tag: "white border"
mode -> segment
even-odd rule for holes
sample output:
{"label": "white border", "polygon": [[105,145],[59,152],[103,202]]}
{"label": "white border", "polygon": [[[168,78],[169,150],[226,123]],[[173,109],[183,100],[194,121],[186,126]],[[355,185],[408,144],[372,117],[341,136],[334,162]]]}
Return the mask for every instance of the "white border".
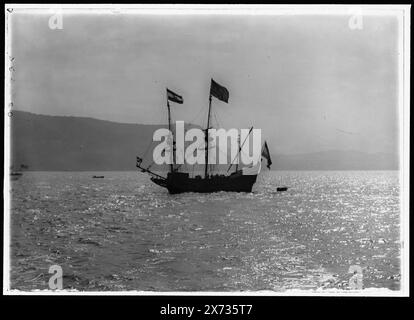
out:
{"label": "white border", "polygon": [[399,40],[399,50],[400,54],[399,65],[399,118],[400,127],[399,142],[400,168],[401,194],[400,198],[401,208],[400,230],[401,240],[401,290],[405,296],[409,296],[409,253],[410,235],[409,231],[410,215],[409,205],[410,189],[409,179],[410,175],[410,31],[411,25],[410,18],[410,6],[404,6],[403,13],[400,19],[399,30],[401,30]]}
{"label": "white border", "polygon": [[[78,4],[5,4],[5,84],[4,135],[5,139],[4,168],[4,218],[3,295],[62,295],[66,296],[81,295],[88,296],[92,295],[111,296],[130,295],[147,296],[179,296],[183,295],[204,296],[368,296],[404,297],[409,296],[409,156],[410,124],[410,5],[275,5],[162,5]],[[399,132],[401,204],[401,287],[399,291],[384,289],[370,288],[359,291],[329,290],[289,290],[281,292],[265,291],[239,292],[164,292],[130,291],[107,292],[97,291],[28,291],[10,290],[10,197],[9,193],[10,187],[9,175],[10,157],[10,120],[8,116],[10,99],[10,69],[11,63],[7,57],[11,56],[9,31],[11,26],[9,17],[14,13],[9,13],[8,8],[20,13],[41,14],[50,13],[51,10],[64,9],[66,14],[145,14],[160,15],[164,14],[191,15],[195,14],[206,15],[212,14],[227,15],[349,15],[350,10],[361,9],[364,15],[394,15],[398,17],[399,23],[399,90],[398,94],[399,106]]]}

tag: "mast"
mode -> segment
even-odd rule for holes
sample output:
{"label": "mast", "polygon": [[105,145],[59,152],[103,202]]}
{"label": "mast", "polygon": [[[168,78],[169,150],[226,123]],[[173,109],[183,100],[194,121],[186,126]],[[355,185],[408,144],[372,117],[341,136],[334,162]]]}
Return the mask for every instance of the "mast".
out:
{"label": "mast", "polygon": [[239,133],[238,138],[238,160],[236,164],[235,171],[236,172],[238,171],[238,167],[240,160],[240,156],[241,144],[240,146],[241,140],[240,142],[241,138]]}
{"label": "mast", "polygon": [[[173,172],[174,167],[173,166],[175,156],[174,153],[175,149],[174,144],[175,146],[174,139],[174,134],[172,134],[172,160],[170,166],[170,172]],[[171,133],[172,133],[171,128],[171,116],[169,100],[167,95],[167,99],[168,117],[168,128]]]}
{"label": "mast", "polygon": [[211,94],[211,90],[210,89],[209,102],[209,108],[208,113],[207,126],[205,136],[205,178],[207,178],[208,170],[208,151],[209,129],[210,122],[211,108],[211,102],[212,98]]}

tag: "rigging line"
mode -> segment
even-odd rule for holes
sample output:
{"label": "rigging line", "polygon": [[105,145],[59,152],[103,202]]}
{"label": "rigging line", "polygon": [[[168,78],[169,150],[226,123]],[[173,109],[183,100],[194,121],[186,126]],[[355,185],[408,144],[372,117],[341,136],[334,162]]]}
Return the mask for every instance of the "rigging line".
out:
{"label": "rigging line", "polygon": [[153,143],[152,141],[151,141],[146,149],[145,154],[144,152],[143,158],[145,158],[149,150]]}
{"label": "rigging line", "polygon": [[220,125],[218,120],[216,116],[216,114],[217,113],[213,112],[212,111],[214,119],[216,123],[217,127],[220,127]]}
{"label": "rigging line", "polygon": [[[176,171],[177,171],[184,165],[182,164],[176,164],[175,172]],[[185,169],[185,166],[184,167]]]}
{"label": "rigging line", "polygon": [[224,128],[223,127],[223,126],[221,122],[222,121],[219,121],[218,113],[216,112],[213,113],[213,114],[216,121],[218,125],[218,127]]}
{"label": "rigging line", "polygon": [[204,109],[204,108],[205,107],[201,106],[196,115],[189,123],[191,123],[195,124],[195,120],[197,120],[200,115]]}
{"label": "rigging line", "polygon": [[250,129],[248,134],[241,145],[240,146],[238,152],[236,156],[231,163],[227,171],[228,172],[232,166],[234,161],[239,154],[242,149],[243,146],[253,129],[253,125]]}
{"label": "rigging line", "polygon": [[147,168],[147,170],[149,170],[155,162],[153,160],[151,163]]}
{"label": "rigging line", "polygon": [[[216,126],[219,126],[219,122],[217,118],[215,110],[212,110],[211,113],[212,117],[211,121],[212,123],[214,119],[215,121]],[[211,127],[214,127],[214,125],[211,125]]]}

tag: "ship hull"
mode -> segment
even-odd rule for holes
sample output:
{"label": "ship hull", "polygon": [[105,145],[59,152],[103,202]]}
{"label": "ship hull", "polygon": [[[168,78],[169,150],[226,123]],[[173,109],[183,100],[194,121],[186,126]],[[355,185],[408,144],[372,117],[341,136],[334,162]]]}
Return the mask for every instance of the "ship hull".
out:
{"label": "ship hull", "polygon": [[156,179],[157,178],[152,179],[153,182],[163,187],[167,188],[170,194],[175,194],[188,192],[209,193],[222,191],[237,192],[251,192],[254,184],[257,178],[257,174],[253,175],[243,175],[241,170],[228,176],[221,175],[211,176],[207,178],[196,177],[191,179],[187,173],[169,173],[166,180]]}

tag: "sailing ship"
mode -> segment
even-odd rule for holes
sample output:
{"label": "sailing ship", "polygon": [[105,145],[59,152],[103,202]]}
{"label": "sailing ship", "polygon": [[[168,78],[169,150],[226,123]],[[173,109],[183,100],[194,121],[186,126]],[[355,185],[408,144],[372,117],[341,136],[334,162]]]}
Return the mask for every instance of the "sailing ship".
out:
{"label": "sailing ship", "polygon": [[24,164],[21,164],[20,167],[20,171],[16,171],[14,170],[14,166],[11,166],[10,170],[10,177],[12,181],[15,181],[22,177],[23,173],[21,171],[25,169],[28,169],[28,166]]}
{"label": "sailing ship", "polygon": [[[165,177],[151,170],[149,165],[147,168],[142,165],[143,159],[137,156],[136,167],[143,172],[148,173],[151,177],[150,179],[156,184],[167,189],[170,194],[175,194],[189,192],[209,193],[222,191],[237,192],[251,192],[254,185],[261,170],[261,162],[265,157],[269,170],[272,163],[268,147],[265,141],[261,152],[262,159],[253,165],[239,169],[238,164],[235,165],[235,171],[229,172],[233,165],[233,161],[229,166],[226,174],[212,174],[208,163],[209,155],[209,133],[211,121],[212,97],[216,98],[228,104],[229,94],[227,89],[211,79],[207,125],[204,131],[205,140],[204,147],[205,156],[204,175],[198,175],[191,177],[189,173],[179,171],[180,166],[174,164],[174,161],[169,167],[169,171]],[[171,131],[171,116],[170,101],[180,104],[183,104],[183,98],[167,88],[168,129]],[[172,145],[172,151],[173,159],[175,159],[175,143],[173,134]],[[248,136],[247,136],[242,145],[239,138],[238,156]],[[253,129],[253,127],[249,130],[249,136]]]}

